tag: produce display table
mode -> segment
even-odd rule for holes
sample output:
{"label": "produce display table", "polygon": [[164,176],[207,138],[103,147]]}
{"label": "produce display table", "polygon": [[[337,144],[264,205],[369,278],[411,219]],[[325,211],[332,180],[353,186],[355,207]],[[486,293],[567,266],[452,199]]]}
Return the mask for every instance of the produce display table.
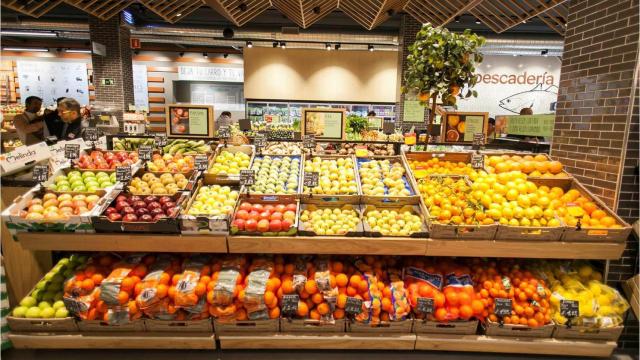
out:
{"label": "produce display table", "polygon": [[127,349],[207,349],[212,350],[216,349],[216,342],[213,334],[201,333],[197,334],[185,333],[132,333],[114,332],[112,333],[71,333],[67,334],[11,333],[9,337],[15,348],[30,349],[112,349],[116,348]]}

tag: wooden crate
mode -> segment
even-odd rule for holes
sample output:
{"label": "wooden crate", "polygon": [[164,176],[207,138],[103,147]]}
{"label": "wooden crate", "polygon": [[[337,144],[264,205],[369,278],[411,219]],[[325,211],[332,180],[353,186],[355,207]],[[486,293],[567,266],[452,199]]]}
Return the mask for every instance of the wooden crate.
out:
{"label": "wooden crate", "polygon": [[562,238],[565,228],[564,226],[552,227],[519,226],[498,225],[495,240],[522,241],[558,241]]}
{"label": "wooden crate", "polygon": [[[314,155],[312,156],[304,154],[302,161],[299,188],[300,197],[303,203],[316,204],[331,204],[335,203],[346,204],[359,204],[361,200],[362,190],[361,192],[359,174],[355,157],[351,155]],[[354,177],[357,188],[357,194],[344,195],[342,194],[320,194],[304,193],[304,165],[306,161],[318,157],[322,159],[333,160],[340,158],[348,158],[353,160],[354,164]]]}
{"label": "wooden crate", "polygon": [[569,328],[565,325],[555,325],[553,336],[553,338],[560,339],[592,340],[613,341],[617,341],[623,331],[624,327],[620,326],[609,328],[592,328],[581,326],[573,326]]}
{"label": "wooden crate", "polygon": [[[250,156],[250,160],[248,169],[251,169],[255,152],[255,149],[253,145],[229,145],[225,147],[224,145],[219,145],[216,149],[214,156],[212,156],[208,169],[211,168],[217,157],[224,149],[231,153],[243,152]],[[208,170],[203,173],[204,185],[211,185],[215,184],[226,185],[235,185],[239,184],[240,178],[240,174],[228,175],[209,174]]]}
{"label": "wooden crate", "polygon": [[275,333],[279,332],[279,326],[280,324],[279,319],[259,320],[251,321],[253,320],[222,322],[216,318],[214,321],[214,332],[217,334],[226,334],[243,333],[262,334]]}
{"label": "wooden crate", "polygon": [[[245,198],[251,201],[255,200],[278,201],[288,201],[291,199],[298,199],[302,190],[300,187],[300,179],[303,175],[302,169],[303,169],[303,155],[277,155],[259,154],[255,154],[251,162],[251,168],[252,168],[257,158],[264,158],[265,156],[269,156],[272,158],[281,158],[286,156],[293,159],[295,158],[300,160],[299,165],[297,170],[298,176],[298,182],[295,194],[284,194],[254,193],[250,191],[250,186],[246,187],[242,187],[241,192]],[[257,182],[258,173],[256,169],[255,173]]]}
{"label": "wooden crate", "polygon": [[[548,154],[540,153],[515,152],[509,152],[487,151],[482,152],[485,157],[494,156],[498,156],[507,155],[512,156],[517,155],[523,157],[528,155],[530,156],[543,155],[549,161],[554,161]],[[550,179],[556,180],[560,183],[567,185],[572,182],[573,178],[569,173],[564,170],[562,170],[563,177],[555,177]],[[527,179],[531,181],[541,179],[549,179],[547,178],[531,176],[527,176]],[[487,164],[486,158],[484,163]]]}
{"label": "wooden crate", "polygon": [[78,331],[78,327],[74,318],[73,317],[59,318],[36,319],[26,318],[19,318],[11,316],[7,316],[7,322],[12,332],[71,332]]}
{"label": "wooden crate", "polygon": [[333,324],[311,319],[303,319],[281,318],[280,321],[280,331],[284,333],[345,333],[345,319],[336,319]]}
{"label": "wooden crate", "polygon": [[383,334],[407,334],[412,332],[414,320],[412,319],[405,319],[407,320],[397,321],[380,322],[379,324],[373,325],[367,323],[363,323],[355,321],[346,321],[346,333],[351,333]]}
{"label": "wooden crate", "polygon": [[246,194],[240,194],[238,201],[236,203],[236,208],[234,209],[233,216],[229,217],[232,223],[234,215],[238,212],[240,206],[243,202],[248,201],[252,204],[272,205],[280,203],[285,205],[292,204],[296,204],[296,215],[295,220],[288,231],[272,232],[264,232],[264,233],[257,231],[252,232],[245,230],[247,229],[240,230],[231,223],[230,228],[229,235],[252,236],[260,237],[273,236],[296,236],[299,221],[300,207],[300,200],[298,200],[294,197],[269,199],[269,198],[254,199],[250,201],[246,198]]}
{"label": "wooden crate", "polygon": [[141,319],[139,320],[134,320],[124,324],[118,325],[112,325],[104,321],[98,320],[82,320],[77,322],[78,328],[81,332],[142,332],[146,331],[145,321]]}
{"label": "wooden crate", "polygon": [[[338,203],[327,206],[313,204],[300,204],[299,217],[305,209],[309,209],[311,212],[317,209],[328,208],[332,208],[330,209],[338,208],[342,209],[346,208],[350,208],[354,209],[357,213],[359,217],[360,221],[357,225],[355,230],[348,232],[341,236],[352,237],[359,237],[364,236],[364,229],[362,217],[362,210],[359,205],[345,204],[340,205],[339,201]],[[325,236],[327,235],[319,235],[311,229],[307,229],[302,221],[298,221],[298,236]],[[339,234],[334,236],[340,236]]]}
{"label": "wooden crate", "polygon": [[[419,203],[420,199],[420,195],[417,190],[415,183],[411,178],[410,172],[404,157],[398,155],[396,156],[378,156],[356,157],[358,175],[359,173],[360,165],[364,162],[371,160],[389,160],[395,162],[399,162],[402,166],[405,172],[403,179],[405,183],[405,187],[410,191],[410,196],[375,195],[365,195],[363,190],[362,199],[362,204],[383,205],[394,205],[398,206],[405,205],[414,205]],[[358,185],[362,190],[362,182]]]}
{"label": "wooden crate", "polygon": [[363,223],[365,236],[376,237],[398,237],[393,235],[384,235],[378,231],[374,231],[367,221],[366,218],[367,213],[374,210],[385,210],[409,211],[421,218],[421,229],[408,235],[408,237],[417,238],[429,238],[429,233],[428,228],[425,222],[426,212],[422,211],[420,205],[405,205],[400,207],[396,205],[385,204],[383,205],[365,205],[363,211]]}
{"label": "wooden crate", "polygon": [[[417,186],[418,180],[415,176],[414,171],[410,167],[410,163],[413,161],[427,161],[436,158],[443,161],[470,163],[471,159],[471,152],[437,152],[428,151],[424,152],[402,152],[401,156],[403,157],[407,168],[412,185],[419,195],[419,191]],[[456,177],[455,173],[451,175]],[[461,176],[463,175],[456,175]]]}
{"label": "wooden crate", "polygon": [[498,224],[486,225],[457,225],[441,224],[431,220],[428,210],[421,200],[421,206],[425,215],[426,223],[429,230],[429,236],[434,239],[445,239],[468,240],[494,240],[498,228]]}
{"label": "wooden crate", "polygon": [[[201,234],[224,235],[228,234],[231,221],[232,214],[222,216],[206,215],[190,215],[188,212],[192,205],[202,186],[202,179],[200,179],[197,184],[195,190],[185,206],[183,208],[179,217],[180,221],[181,234]],[[241,190],[237,187],[232,186],[232,190],[240,191]],[[237,199],[234,207],[237,206]]]}
{"label": "wooden crate", "polygon": [[488,320],[485,325],[487,336],[497,336],[520,337],[546,338],[550,338],[552,337],[555,325],[551,324],[546,325],[535,328],[523,325],[504,324],[502,325]]}
{"label": "wooden crate", "polygon": [[444,334],[467,335],[473,335],[477,333],[479,320],[463,321],[440,322],[434,321],[427,321],[416,319],[414,322],[414,332],[417,334]]}
{"label": "wooden crate", "polygon": [[178,321],[174,320],[168,321],[164,320],[144,319],[146,330],[150,332],[178,332],[182,333],[186,332],[193,333],[213,333],[213,324],[211,319],[193,320]]}
{"label": "wooden crate", "polygon": [[639,312],[640,292],[640,274],[636,274],[636,275],[622,283],[622,287],[633,312],[637,319],[640,314]]}

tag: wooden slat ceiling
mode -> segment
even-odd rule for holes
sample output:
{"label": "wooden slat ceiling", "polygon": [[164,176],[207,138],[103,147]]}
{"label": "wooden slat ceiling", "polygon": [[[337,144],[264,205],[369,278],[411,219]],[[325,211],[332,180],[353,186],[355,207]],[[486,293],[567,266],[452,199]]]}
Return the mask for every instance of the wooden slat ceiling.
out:
{"label": "wooden slat ceiling", "polygon": [[339,8],[355,21],[357,22],[368,30],[371,30],[385,21],[391,16],[401,10],[407,2],[409,0],[339,0]]}
{"label": "wooden slat ceiling", "polygon": [[336,9],[338,5],[338,0],[271,0],[272,5],[300,27],[307,28],[318,20],[327,15]]}
{"label": "wooden slat ceiling", "polygon": [[174,23],[185,17],[192,12],[204,5],[203,0],[139,0],[142,4],[162,18],[167,22]]}
{"label": "wooden slat ceiling", "polygon": [[550,9],[543,13],[538,15],[538,19],[539,18],[552,29],[558,33],[564,36],[566,29],[566,25],[568,14],[568,7],[566,2],[555,7]]}
{"label": "wooden slat ceiling", "polygon": [[516,25],[539,15],[566,1],[567,0],[483,0],[469,11],[487,26],[497,33],[501,33]]}
{"label": "wooden slat ceiling", "polygon": [[134,0],[64,0],[65,2],[82,10],[102,20],[107,20],[116,15],[134,2]]}
{"label": "wooden slat ceiling", "polygon": [[410,0],[403,9],[421,23],[430,23],[435,26],[443,26],[454,20],[456,16],[458,16],[468,11],[479,4],[483,0],[448,0],[436,2],[427,2],[423,0]]}
{"label": "wooden slat ceiling", "polygon": [[271,2],[268,0],[204,0],[204,3],[212,8],[232,22],[237,26],[242,26],[266,10],[271,6]]}
{"label": "wooden slat ceiling", "polygon": [[37,18],[45,14],[64,1],[62,0],[2,0],[1,5],[23,14]]}

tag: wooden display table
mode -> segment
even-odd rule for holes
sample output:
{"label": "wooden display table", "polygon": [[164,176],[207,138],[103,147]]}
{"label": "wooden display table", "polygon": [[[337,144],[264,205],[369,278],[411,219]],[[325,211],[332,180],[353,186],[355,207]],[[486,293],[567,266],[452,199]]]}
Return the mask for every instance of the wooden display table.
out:
{"label": "wooden display table", "polygon": [[112,332],[101,332],[99,333],[73,333],[65,334],[59,333],[55,334],[39,333],[10,333],[9,337],[14,347],[20,349],[139,349],[205,349],[212,350],[216,349],[216,342],[213,334],[201,333],[148,333],[140,332],[134,333]]}

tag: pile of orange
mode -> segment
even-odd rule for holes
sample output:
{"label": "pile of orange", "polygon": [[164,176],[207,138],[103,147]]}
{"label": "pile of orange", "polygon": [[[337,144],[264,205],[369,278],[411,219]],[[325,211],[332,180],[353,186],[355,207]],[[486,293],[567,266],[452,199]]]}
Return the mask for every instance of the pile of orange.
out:
{"label": "pile of orange", "polygon": [[622,225],[618,223],[614,217],[610,216],[603,210],[591,199],[586,196],[575,189],[570,189],[563,195],[559,199],[562,205],[556,211],[558,216],[569,226],[574,227],[579,226],[583,228],[622,228]]}
{"label": "pile of orange", "polygon": [[409,161],[409,166],[413,173],[416,179],[421,179],[433,174],[446,175],[469,175],[476,172],[470,165],[463,162],[442,161],[437,158],[433,158],[426,161],[419,161],[417,160]]}
{"label": "pile of orange", "polygon": [[540,154],[535,155],[513,155],[489,156],[485,157],[485,167],[489,173],[494,173],[498,174],[513,171],[519,171],[531,177],[554,178],[565,178],[569,176],[563,170],[562,162],[549,160],[546,155]]}
{"label": "pile of orange", "polygon": [[471,188],[464,179],[460,178],[457,179],[449,177],[430,177],[418,180],[418,188],[428,209],[432,221],[445,224],[460,225],[487,225],[494,224],[495,220],[486,213],[484,208],[478,205],[478,201],[472,197]]}

